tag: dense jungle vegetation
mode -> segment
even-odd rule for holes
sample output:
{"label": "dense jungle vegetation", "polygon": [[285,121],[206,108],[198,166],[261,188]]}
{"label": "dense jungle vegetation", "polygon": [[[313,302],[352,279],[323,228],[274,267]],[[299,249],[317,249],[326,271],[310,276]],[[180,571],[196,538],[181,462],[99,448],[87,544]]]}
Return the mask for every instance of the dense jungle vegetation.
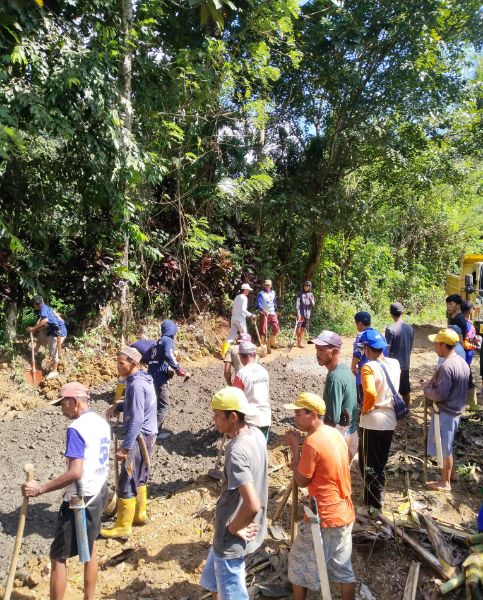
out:
{"label": "dense jungle vegetation", "polygon": [[114,316],[124,328],[133,314],[186,316],[199,310],[226,311],[239,283],[272,277],[283,304],[289,306],[303,278],[310,278],[326,311],[352,311],[352,305],[382,312],[395,297],[415,313],[440,298],[445,273],[456,265],[463,251],[483,251],[482,164],[482,8],[478,0],[208,0],[3,0],[0,10],[0,337],[11,339],[32,293],[42,293],[50,304],[69,317],[72,329],[79,328],[106,306],[115,306]]}

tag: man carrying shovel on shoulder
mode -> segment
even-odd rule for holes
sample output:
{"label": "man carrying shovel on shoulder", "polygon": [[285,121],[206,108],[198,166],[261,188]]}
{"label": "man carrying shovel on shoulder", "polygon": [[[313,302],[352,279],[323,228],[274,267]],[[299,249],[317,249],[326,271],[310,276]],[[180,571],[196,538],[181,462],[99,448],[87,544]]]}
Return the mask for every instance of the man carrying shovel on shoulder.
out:
{"label": "man carrying shovel on shoulder", "polygon": [[75,511],[70,508],[70,501],[73,496],[78,496],[81,489],[84,497],[88,548],[90,559],[84,564],[84,600],[94,600],[98,566],[95,543],[100,530],[102,513],[108,497],[107,479],[109,462],[110,430],[108,423],[89,408],[89,401],[88,389],[77,381],[62,386],[57,399],[49,403],[61,406],[62,412],[72,422],[67,429],[65,456],[67,460],[67,469],[61,476],[42,484],[35,481],[22,483],[22,494],[27,497],[34,497],[64,488],[64,498],[59,512],[56,530],[50,552],[51,564],[50,595],[51,600],[63,600],[67,583],[66,560],[79,554],[79,544],[76,526]]}
{"label": "man carrying shovel on shoulder", "polygon": [[[283,407],[294,412],[296,430],[308,433],[300,451],[300,435],[298,431],[290,430],[285,433],[285,440],[292,450],[294,481],[300,487],[308,487],[308,494],[316,499],[320,521],[320,532],[323,542],[324,556],[328,573],[340,586],[342,600],[355,600],[355,578],[353,573],[351,560],[352,550],[352,526],[355,519],[354,509],[351,498],[351,481],[349,467],[349,455],[346,443],[340,432],[334,428],[325,424],[322,419],[326,409],[325,404],[319,395],[302,391],[294,402]],[[294,600],[305,600],[308,589],[319,591],[321,584],[317,564],[311,528],[308,522],[304,521],[300,526],[289,555],[288,577],[293,587]]]}
{"label": "man carrying shovel on shoulder", "polygon": [[119,376],[126,379],[125,400],[110,406],[106,414],[110,420],[120,412],[123,413],[124,438],[117,452],[117,457],[122,463],[119,485],[116,525],[110,529],[101,529],[101,536],[108,538],[127,538],[131,534],[132,524],[143,525],[147,520],[147,483],[149,475],[150,457],[155,443],[157,432],[157,420],[156,415],[157,405],[156,396],[151,376],[138,367],[142,356],[135,348],[124,346],[118,354],[117,363]]}

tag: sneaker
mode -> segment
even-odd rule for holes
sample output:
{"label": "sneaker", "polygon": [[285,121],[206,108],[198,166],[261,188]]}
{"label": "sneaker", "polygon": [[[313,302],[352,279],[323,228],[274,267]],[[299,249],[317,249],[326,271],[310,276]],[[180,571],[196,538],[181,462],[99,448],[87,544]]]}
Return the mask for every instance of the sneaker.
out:
{"label": "sneaker", "polygon": [[171,438],[172,433],[167,431],[160,431],[157,436],[157,441],[162,441],[168,439],[170,436]]}
{"label": "sneaker", "polygon": [[51,371],[50,373],[46,375],[45,379],[53,379],[57,377],[58,377],[59,373],[56,371]]}

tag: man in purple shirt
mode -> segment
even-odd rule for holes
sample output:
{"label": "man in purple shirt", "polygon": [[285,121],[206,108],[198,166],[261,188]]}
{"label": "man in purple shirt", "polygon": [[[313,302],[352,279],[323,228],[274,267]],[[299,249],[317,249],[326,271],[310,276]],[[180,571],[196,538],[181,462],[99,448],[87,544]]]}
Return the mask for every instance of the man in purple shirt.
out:
{"label": "man in purple shirt", "polygon": [[[435,344],[435,350],[438,356],[444,359],[443,362],[429,382],[423,383],[422,388],[425,396],[433,402],[433,413],[428,438],[428,455],[436,456],[436,449],[435,436],[440,436],[443,456],[443,468],[440,480],[426,484],[432,489],[440,489],[449,491],[451,487],[451,476],[453,468],[453,457],[452,450],[454,438],[458,428],[460,417],[466,403],[469,378],[469,368],[465,360],[456,354],[455,347],[459,340],[458,334],[450,328],[444,328],[438,334],[428,336],[429,340]],[[434,412],[439,412],[439,432],[435,431]]]}
{"label": "man in purple shirt", "polygon": [[149,475],[149,464],[147,455],[151,455],[157,435],[157,420],[156,416],[157,400],[151,376],[138,367],[142,356],[135,348],[123,346],[117,357],[118,375],[126,379],[125,400],[109,407],[106,414],[110,420],[120,412],[123,412],[124,439],[116,455],[122,464],[119,482],[119,495],[117,507],[117,520],[114,528],[100,530],[103,537],[127,538],[131,533],[132,524],[143,525],[147,520],[146,510],[147,500],[147,483]]}

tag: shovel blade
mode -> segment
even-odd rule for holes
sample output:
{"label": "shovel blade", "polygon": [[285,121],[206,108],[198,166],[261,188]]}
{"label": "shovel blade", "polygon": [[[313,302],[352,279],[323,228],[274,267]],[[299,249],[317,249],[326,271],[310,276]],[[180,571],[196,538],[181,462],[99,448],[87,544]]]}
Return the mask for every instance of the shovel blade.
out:
{"label": "shovel blade", "polygon": [[219,469],[215,469],[213,468],[208,471],[207,475],[211,478],[219,481],[223,479],[223,474]]}
{"label": "shovel blade", "polygon": [[260,345],[258,349],[258,354],[260,358],[264,358],[267,354],[267,349],[265,345]]}
{"label": "shovel blade", "polygon": [[272,524],[268,528],[270,533],[273,538],[273,539],[278,540],[288,539],[288,535],[287,533],[282,526]]}
{"label": "shovel blade", "polygon": [[32,371],[33,370],[29,370],[25,372],[25,379],[28,384],[33,386],[37,386],[42,381],[43,375],[42,371],[38,370]]}

